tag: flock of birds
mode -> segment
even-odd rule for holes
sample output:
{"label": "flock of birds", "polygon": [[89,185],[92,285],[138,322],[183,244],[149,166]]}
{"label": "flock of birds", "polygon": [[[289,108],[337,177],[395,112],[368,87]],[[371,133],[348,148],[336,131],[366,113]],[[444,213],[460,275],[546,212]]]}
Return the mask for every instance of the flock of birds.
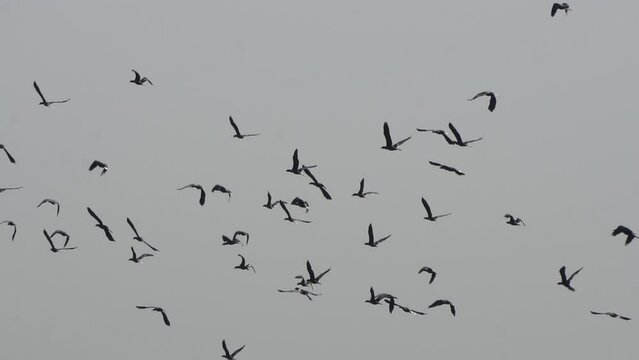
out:
{"label": "flock of birds", "polygon": [[[293,289],[276,289],[281,293],[299,294],[311,301],[322,293],[315,292],[315,287],[321,285],[320,281],[330,272],[331,267],[317,274],[308,260],[305,265],[307,274],[294,276],[297,282]],[[325,185],[310,171],[318,165],[305,165],[300,162],[298,149],[294,149],[291,167],[286,172],[306,177],[310,180],[309,184],[317,188],[325,199],[331,200],[332,198]],[[364,302],[374,305],[386,305],[390,314],[397,308],[407,313],[417,315],[426,315],[425,310],[415,310],[398,302],[398,297],[388,293],[376,292],[372,286],[369,290],[370,296]],[[308,202],[297,196],[290,203],[283,200],[274,200],[268,191],[267,202],[261,206],[271,210],[280,208],[285,215],[284,220],[290,222],[310,223],[312,221],[293,217],[287,205],[298,207],[308,213],[310,209]],[[427,132],[442,136],[448,145],[466,147],[473,143],[481,141],[482,137],[469,140],[464,140],[459,131],[453,124],[449,122],[448,127],[452,135],[441,129],[415,129],[419,132]],[[62,230],[56,230],[50,234],[46,229],[42,231],[52,252],[68,251],[78,248],[69,244],[71,236]],[[133,239],[154,253],[138,253],[132,245],[130,262],[139,263],[145,258],[154,256],[159,250],[142,238],[131,219],[126,219],[134,235]],[[383,129],[384,144],[381,148],[388,151],[399,151],[401,146],[409,140],[411,135],[395,142],[391,135],[389,124],[384,122]],[[231,238],[222,234],[222,246],[249,245],[249,233],[242,231],[236,231]],[[579,268],[568,276],[566,272],[566,266],[562,266],[559,270],[560,281],[556,284],[575,292],[572,282],[583,268]],[[92,209],[87,207],[88,214],[95,220],[95,227],[99,228],[108,241],[115,242],[112,231]],[[497,104],[497,95],[491,91],[482,91],[467,100],[472,101],[484,97],[488,98],[488,111],[495,111]],[[368,240],[363,244],[374,249],[392,236],[388,235],[379,238],[375,237],[372,224],[368,224]],[[424,219],[433,222],[444,217],[451,216],[451,212],[435,215],[426,199],[422,197],[421,202],[426,213]],[[612,236],[625,235],[625,246],[638,236],[626,226],[620,225],[612,231]],[[176,190],[194,189],[199,191],[198,202],[200,206],[205,206],[207,190],[201,185],[192,183],[178,188]],[[42,101],[38,104],[48,107],[54,104],[68,103],[71,99],[59,100],[47,100],[35,80],[32,85]],[[154,311],[160,314],[165,325],[170,327],[171,323],[165,310],[159,306],[137,305],[137,309]],[[233,138],[243,139],[260,135],[260,133],[242,133],[234,119],[230,116],[229,121],[234,133]],[[359,189],[351,196],[363,199],[370,195],[380,195],[374,191],[365,191],[365,178],[359,181]],[[228,360],[232,360],[244,349],[244,345],[231,352],[223,339],[222,346],[224,353],[222,357]],[[101,177],[109,171],[108,165],[104,162],[96,160],[89,165],[88,171],[99,169]],[[427,307],[448,306],[451,314],[456,316],[456,308],[450,300],[438,299]],[[460,176],[466,175],[461,171],[446,164],[430,161],[431,165]],[[136,70],[132,70],[135,76],[130,82],[136,85],[153,85],[150,79],[141,76]],[[41,201],[36,207],[51,206],[55,208],[56,215],[60,215],[60,202],[48,198]],[[429,266],[422,266],[417,273],[429,274],[428,284],[433,284],[438,273]],[[254,265],[247,262],[243,255],[239,254],[240,262],[234,269],[256,271]],[[523,220],[510,214],[505,214],[506,224],[513,226],[526,226]],[[231,201],[232,192],[225,186],[217,184],[211,188],[211,193],[219,192],[227,196],[227,200]],[[567,14],[571,7],[566,3],[554,3],[551,10],[551,17],[561,10]],[[12,228],[10,239],[15,240],[19,229],[13,220],[5,220],[0,223]],[[612,312],[590,311],[594,315],[602,315],[627,320],[631,318]],[[0,144],[9,162],[15,164],[16,160],[6,147]],[[0,187],[0,193],[22,189],[21,185],[16,187]]]}

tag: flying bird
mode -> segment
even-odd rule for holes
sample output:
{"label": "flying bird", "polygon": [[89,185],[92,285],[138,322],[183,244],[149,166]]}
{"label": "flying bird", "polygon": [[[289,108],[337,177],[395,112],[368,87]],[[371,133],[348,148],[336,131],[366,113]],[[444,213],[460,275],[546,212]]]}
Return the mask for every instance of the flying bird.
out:
{"label": "flying bird", "polygon": [[57,248],[54,244],[51,237],[46,230],[43,230],[43,233],[49,244],[52,252],[57,253],[58,251],[65,250],[72,250],[77,248],[75,247],[67,247]]}
{"label": "flying bird", "polygon": [[152,309],[152,311],[159,312],[162,314],[163,319],[164,323],[166,326],[170,326],[170,322],[165,312],[161,307],[149,306],[136,306],[136,308],[141,309]]}
{"label": "flying bird", "polygon": [[332,269],[329,268],[317,276],[315,276],[315,274],[310,263],[311,262],[307,260],[306,265],[309,276],[308,283],[312,285],[315,284],[320,285],[320,279]]}
{"label": "flying bird", "polygon": [[228,201],[230,201],[232,192],[225,187],[221,185],[216,185],[212,188],[212,192],[220,191],[219,192],[229,195],[228,196]]}
{"label": "flying bird", "polygon": [[243,270],[249,270],[249,269],[253,270],[254,274],[256,272],[254,266],[251,264],[247,264],[245,259],[242,255],[238,254],[238,255],[241,259],[241,263],[233,268]]}
{"label": "flying bird", "polygon": [[138,232],[135,226],[130,219],[130,218],[127,217],[127,222],[133,231],[135,235],[133,238],[133,239],[143,243],[148,246],[148,247],[154,251],[159,251],[158,249],[152,246],[141,237]]}
{"label": "flying bird", "polygon": [[238,353],[244,349],[245,345],[244,345],[236,350],[232,353],[230,353],[224,340],[223,339],[222,346],[225,354],[221,356],[228,360],[235,360],[235,358],[234,358]]}
{"label": "flying bird", "polygon": [[590,311],[591,314],[596,315],[606,315],[611,317],[612,318],[617,318],[624,320],[631,320],[631,318],[619,315],[613,312],[600,312]]}
{"label": "flying bird", "polygon": [[456,174],[461,176],[465,175],[464,173],[450,166],[439,163],[433,161],[429,161],[430,164],[434,166],[438,167],[444,170],[455,173]]}
{"label": "flying bird", "polygon": [[404,312],[416,315],[426,315],[426,313],[412,309],[409,308],[405,306],[403,306],[397,303],[392,299],[386,299],[385,301],[391,306],[400,308]]}
{"label": "flying bird", "polygon": [[135,70],[132,69],[135,75],[135,79],[128,81],[137,85],[142,85],[147,82],[151,85],[153,85],[151,81],[146,77],[143,77],[141,78],[140,74]]}
{"label": "flying bird", "polygon": [[304,173],[313,181],[310,184],[316,187],[321,191],[323,195],[327,200],[331,200],[332,198],[331,196],[326,189],[326,188],[323,184],[318,182],[318,181],[315,177],[311,172],[309,168],[305,167],[306,168],[303,168]]}
{"label": "flying bird", "polygon": [[63,248],[66,248],[70,239],[70,235],[65,232],[66,231],[60,230],[56,230],[49,236],[53,239],[56,235],[59,235],[65,238],[65,242],[64,243]]}
{"label": "flying bird", "polygon": [[245,242],[248,246],[249,238],[249,234],[246,232],[237,230],[234,234],[232,239],[226,236],[227,235],[222,235],[223,243],[223,245],[232,245],[241,244],[242,242],[238,238],[238,236],[246,236],[246,240]]}
{"label": "flying bird", "polygon": [[364,192],[364,188],[365,180],[366,179],[362,178],[359,185],[359,188],[358,192],[352,194],[352,196],[361,197],[359,198],[364,198],[368,195],[373,194],[378,194],[378,192],[371,191],[367,192]]}
{"label": "flying bird", "polygon": [[108,226],[105,225],[100,218],[96,215],[94,211],[93,211],[88,206],[87,209],[90,215],[99,223],[95,225],[95,226],[103,230],[108,240],[113,242],[115,240],[112,235],[112,233]]}
{"label": "flying bird", "polygon": [[271,192],[267,192],[267,203],[261,206],[268,208],[268,209],[272,209],[282,200],[280,200],[273,202],[272,201],[272,197],[270,193]]}
{"label": "flying bird", "polygon": [[437,274],[432,268],[425,266],[423,266],[418,272],[418,274],[421,274],[422,272],[426,272],[430,274],[431,275],[430,277],[429,284],[432,284]]}
{"label": "flying bird", "polygon": [[286,218],[283,219],[290,222],[300,221],[298,222],[307,223],[311,223],[311,221],[298,219],[292,218],[292,217],[289,211],[286,207],[284,202],[283,201],[279,201],[279,204],[286,214]]}
{"label": "flying bird", "polygon": [[509,219],[506,223],[513,226],[517,226],[521,225],[526,226],[522,219],[518,218],[516,218],[510,214],[505,214],[504,217]]}
{"label": "flying bird", "polygon": [[452,214],[453,213],[448,213],[435,216],[433,216],[429,205],[423,196],[421,199],[422,204],[425,209],[427,213],[427,217],[423,218],[430,221],[435,221],[439,218],[447,216]]}
{"label": "flying bird", "polygon": [[496,94],[490,91],[484,91],[477,94],[472,98],[467,101],[472,101],[480,97],[485,96],[489,96],[490,100],[488,108],[489,111],[492,112],[495,110],[496,104]]}
{"label": "flying bird", "polygon": [[625,243],[625,245],[626,245],[630,244],[632,240],[638,237],[633,231],[626,227],[622,225],[619,225],[618,227],[613,230],[612,234],[613,236],[617,236],[619,234],[623,234],[627,236]]}
{"label": "flying bird", "polygon": [[12,241],[14,241],[17,231],[17,227],[15,223],[13,221],[7,220],[5,221],[0,222],[0,224],[5,224],[5,222],[8,226],[13,227],[13,232],[11,238]]}
{"label": "flying bird", "polygon": [[302,208],[305,209],[306,212],[308,212],[310,208],[308,202],[298,197],[296,197],[291,201],[291,205],[297,206]]}
{"label": "flying bird", "polygon": [[200,190],[200,194],[199,203],[202,207],[203,206],[205,202],[205,192],[202,186],[198,184],[190,184],[183,187],[176,189],[178,190],[182,190],[188,188],[194,188]]}
{"label": "flying bird", "polygon": [[453,316],[456,316],[456,311],[455,307],[450,301],[446,300],[437,300],[430,305],[429,308],[432,308],[437,307],[443,305],[449,305],[450,309],[451,312]]}
{"label": "flying bird", "polygon": [[45,199],[41,201],[37,207],[38,208],[44,204],[49,204],[55,206],[56,206],[56,213],[58,217],[59,215],[60,209],[60,205],[58,201],[51,199]]}
{"label": "flying bird", "polygon": [[476,142],[482,140],[482,138],[481,137],[476,139],[465,141],[462,138],[460,134],[457,130],[452,123],[449,123],[449,127],[455,138],[456,139],[455,144],[462,147],[465,147],[474,142]]}
{"label": "flying bird", "polygon": [[293,156],[293,164],[291,168],[292,169],[287,169],[286,172],[290,172],[297,175],[301,175],[302,174],[302,170],[306,168],[307,169],[314,168],[318,165],[310,165],[312,166],[302,165],[300,168],[300,163],[298,157],[298,149],[295,149]]}
{"label": "flying bird", "polygon": [[107,165],[107,164],[97,160],[94,160],[90,166],[89,169],[89,171],[91,171],[97,167],[101,168],[102,170],[100,174],[100,176],[104,175],[109,169]]}
{"label": "flying bird", "polygon": [[298,293],[302,295],[307,297],[308,299],[312,301],[312,297],[310,296],[320,296],[321,294],[312,292],[298,287],[296,287],[292,290],[283,290],[277,289],[278,292],[285,293]]}
{"label": "flying bird", "polygon": [[141,260],[146,257],[150,257],[155,255],[152,254],[149,254],[145,253],[138,256],[135,251],[133,247],[131,247],[132,257],[128,260],[136,263],[141,263]]}
{"label": "flying bird", "polygon": [[245,137],[255,136],[260,135],[260,133],[246,134],[241,134],[237,125],[234,121],[232,117],[233,116],[229,116],[229,121],[235,132],[235,134],[233,137],[240,139],[242,139]]}
{"label": "flying bird", "polygon": [[457,142],[449,137],[447,133],[443,130],[433,129],[425,129],[417,128],[417,131],[422,132],[430,132],[441,135],[446,141],[449,145],[457,145]]}
{"label": "flying bird", "polygon": [[17,163],[16,162],[14,158],[9,152],[3,144],[0,144],[0,149],[2,149],[5,153],[8,158],[9,161],[13,164]]}
{"label": "flying bird", "polygon": [[386,301],[389,305],[389,311],[391,314],[394,308],[397,297],[394,296],[390,294],[385,293],[381,293],[375,294],[375,292],[372,286],[371,286],[369,291],[370,295],[369,299],[365,300],[366,303],[369,303],[373,305],[378,305],[380,304],[382,300],[387,300]]}
{"label": "flying bird", "polygon": [[42,100],[43,101],[38,104],[47,107],[51,105],[51,104],[60,103],[64,103],[69,101],[71,99],[70,98],[65,100],[59,101],[47,101],[43,95],[39,87],[35,81],[34,80],[33,85],[38,94]]}
{"label": "flying bird", "polygon": [[384,122],[383,127],[383,131],[385,139],[385,145],[380,148],[392,151],[400,150],[399,148],[404,142],[408,141],[411,137],[408,137],[396,143],[393,143],[390,132],[389,127],[387,122]]}
{"label": "flying bird", "polygon": [[566,267],[562,266],[559,271],[561,276],[561,281],[556,284],[558,285],[562,285],[574,292],[576,290],[571,286],[571,282],[575,275],[577,275],[583,268],[583,267],[574,272],[571,276],[567,278],[566,275]]}
{"label": "flying bird", "polygon": [[24,188],[21,186],[18,187],[12,187],[4,188],[0,188],[0,193],[4,192],[8,190],[16,190]]}
{"label": "flying bird", "polygon": [[372,224],[369,224],[368,231],[368,240],[369,241],[364,244],[371,247],[377,247],[378,244],[382,242],[391,237],[391,235],[381,238],[377,240],[374,240],[374,237]]}
{"label": "flying bird", "polygon": [[564,10],[566,15],[569,13],[567,12],[572,10],[571,8],[570,10],[569,4],[565,3],[560,3],[562,4],[556,3],[554,3],[551,10],[551,17],[554,17],[557,11],[560,10]]}

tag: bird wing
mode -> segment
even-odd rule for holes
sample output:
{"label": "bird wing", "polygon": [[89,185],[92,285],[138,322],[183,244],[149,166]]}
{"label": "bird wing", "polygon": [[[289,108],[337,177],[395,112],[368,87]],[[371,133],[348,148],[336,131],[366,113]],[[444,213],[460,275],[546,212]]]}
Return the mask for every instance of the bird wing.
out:
{"label": "bird wing", "polygon": [[168,318],[168,317],[164,311],[165,310],[160,309],[159,311],[161,312],[163,319],[164,322],[166,326],[170,326],[170,322]]}
{"label": "bird wing", "polygon": [[310,281],[315,281],[320,279],[316,279],[315,276],[314,272],[310,263],[311,262],[307,260],[306,265],[307,270],[309,275]]}
{"label": "bird wing", "polygon": [[607,315],[607,313],[596,312],[591,310],[590,313],[596,315]]}
{"label": "bird wing", "polygon": [[34,80],[33,85],[34,87],[40,97],[41,97],[42,101],[46,103],[47,102],[42,93],[39,87],[35,81]]}
{"label": "bird wing", "polygon": [[319,183],[315,177],[312,173],[307,167],[303,167],[303,170],[306,175],[313,181],[313,183],[319,184]]}
{"label": "bird wing", "polygon": [[622,225],[619,225],[618,227],[613,230],[612,235],[615,236],[621,233],[628,235],[631,233],[630,229]]}
{"label": "bird wing", "polygon": [[54,247],[51,237],[50,239],[50,236],[46,230],[47,229],[43,230],[43,234],[44,234],[52,249],[55,249],[55,245]]}
{"label": "bird wing", "polygon": [[330,194],[328,192],[323,184],[319,184],[322,186],[318,186],[324,197],[328,200],[332,200],[332,198]]}
{"label": "bird wing", "polygon": [[270,193],[271,192],[267,192],[267,205],[272,205],[272,197]]}
{"label": "bird wing", "polygon": [[390,148],[393,147],[392,139],[390,133],[389,127],[387,122],[385,122],[383,126],[383,131],[386,143],[386,147]]}
{"label": "bird wing", "polygon": [[390,235],[389,234],[388,236],[381,238],[374,242],[375,246],[376,245],[386,240],[392,236]]}
{"label": "bird wing", "polygon": [[393,145],[394,147],[398,147],[410,139],[411,138],[410,136],[398,142]]}
{"label": "bird wing", "polygon": [[204,189],[200,187],[200,189],[199,187],[200,193],[199,203],[202,207],[205,203],[205,193]]}
{"label": "bird wing", "polygon": [[428,307],[431,308],[439,306],[446,304],[447,304],[451,303],[446,300],[437,300]]}
{"label": "bird wing", "polygon": [[133,247],[131,245],[132,258],[137,259],[137,256],[135,251]]}
{"label": "bird wing", "polygon": [[4,146],[2,146],[2,148],[6,154],[8,158],[11,163],[15,164],[16,162],[14,158],[12,156]]}
{"label": "bird wing", "polygon": [[368,231],[368,236],[369,240],[368,243],[370,244],[374,244],[374,237],[372,224],[369,224]]}
{"label": "bird wing", "polygon": [[229,116],[229,119],[230,123],[234,130],[237,136],[242,136],[238,128],[238,127],[231,116]]}
{"label": "bird wing", "polygon": [[471,140],[465,141],[465,144],[468,144],[479,141],[483,139],[482,137],[479,138]]}
{"label": "bird wing", "polygon": [[557,3],[554,3],[551,10],[551,17],[554,17],[557,11],[557,10],[561,8],[561,5]]}
{"label": "bird wing", "polygon": [[496,107],[496,96],[493,94],[491,94],[490,97],[489,108],[488,106],[489,111],[493,112]]}
{"label": "bird wing", "polygon": [[579,269],[573,273],[572,274],[568,279],[568,282],[570,282],[574,277],[575,276],[583,269],[583,267]]}
{"label": "bird wing", "polygon": [[17,227],[14,223],[13,228],[12,238],[12,242],[15,238],[17,231]]}
{"label": "bird wing", "polygon": [[430,284],[432,284],[437,274],[435,274],[437,273],[431,270],[431,277],[429,283]]}
{"label": "bird wing", "polygon": [[222,345],[224,351],[226,356],[229,357],[230,357],[230,354],[225,342],[225,340],[223,340]]}
{"label": "bird wing", "polygon": [[61,103],[65,103],[71,100],[70,98],[64,100],[50,101],[49,104]]}
{"label": "bird wing", "polygon": [[39,208],[39,207],[47,202],[47,199],[43,200],[37,205],[37,208]]}
{"label": "bird wing", "polygon": [[331,269],[330,268],[321,273],[316,277],[316,281],[319,281],[324,275],[328,273]]}
{"label": "bird wing", "polygon": [[561,278],[562,282],[566,282],[567,281],[566,272],[565,274],[566,268],[565,266],[562,266],[559,271],[560,273]]}
{"label": "bird wing", "polygon": [[115,240],[112,235],[111,231],[108,227],[104,226],[103,230],[104,230],[106,236],[109,241],[113,241],[114,242]]}
{"label": "bird wing", "polygon": [[139,238],[139,235],[134,225],[130,219],[130,218],[127,217],[127,222],[131,228],[134,232],[137,238],[138,236]]}
{"label": "bird wing", "polygon": [[292,219],[292,218],[289,211],[288,210],[284,204],[284,203],[285,202],[281,201],[279,202],[281,207],[285,212],[287,216],[287,218]]}
{"label": "bird wing", "polygon": [[241,264],[238,266],[242,267],[245,267],[246,264],[245,259],[241,254],[238,254],[239,257],[241,257]]}
{"label": "bird wing", "polygon": [[243,346],[236,350],[231,354],[231,358],[232,358],[236,355],[241,351],[244,349],[245,345],[243,345]]}
{"label": "bird wing", "polygon": [[133,73],[134,71],[135,77],[134,81],[136,82],[140,82],[140,75],[137,71],[132,69]]}
{"label": "bird wing", "polygon": [[432,213],[428,203],[427,202],[424,198],[423,196],[421,199],[421,200],[424,207],[426,211],[429,218],[432,218]]}
{"label": "bird wing", "polygon": [[457,143],[462,144],[463,142],[463,140],[461,136],[457,130],[452,123],[449,123],[448,125],[455,138],[457,141]]}
{"label": "bird wing", "polygon": [[87,209],[89,213],[98,223],[102,225],[103,223],[101,219],[88,207],[87,208]]}
{"label": "bird wing", "polygon": [[56,201],[55,200],[56,210],[56,214],[58,217],[60,210],[60,204]]}
{"label": "bird wing", "polygon": [[294,170],[298,170],[299,168],[298,150],[299,149],[295,149],[293,156],[293,164],[292,169]]}
{"label": "bird wing", "polygon": [[486,91],[482,91],[484,92],[481,92],[475,95],[473,98],[467,100],[471,101],[477,99],[479,97],[487,95],[489,93]]}
{"label": "bird wing", "polygon": [[90,164],[89,171],[91,171],[97,167],[98,166],[104,167],[103,166],[105,165],[99,161],[95,160]]}
{"label": "bird wing", "polygon": [[434,166],[440,167],[443,165],[441,164],[433,161],[429,161],[430,164]]}
{"label": "bird wing", "polygon": [[153,309],[156,307],[150,306],[136,306],[136,308],[141,309]]}
{"label": "bird wing", "polygon": [[365,180],[363,177],[360,182],[359,189],[358,193],[361,194],[362,194],[364,189]]}
{"label": "bird wing", "polygon": [[631,318],[624,316],[619,316],[620,319],[625,320],[631,320]]}

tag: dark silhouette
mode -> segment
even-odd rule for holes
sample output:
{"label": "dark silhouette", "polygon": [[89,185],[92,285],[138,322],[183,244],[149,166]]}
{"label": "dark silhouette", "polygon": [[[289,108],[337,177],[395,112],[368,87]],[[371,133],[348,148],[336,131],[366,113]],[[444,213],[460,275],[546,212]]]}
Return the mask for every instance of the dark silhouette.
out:
{"label": "dark silhouette", "polygon": [[308,202],[298,197],[296,197],[291,201],[291,205],[297,206],[302,208],[306,210],[305,211],[307,214],[310,208]]}
{"label": "dark silhouette", "polygon": [[383,125],[383,131],[385,139],[385,145],[380,148],[392,151],[400,150],[399,148],[404,142],[408,141],[411,137],[408,137],[396,143],[393,143],[392,140],[388,124],[386,121]]}
{"label": "dark silhouette", "polygon": [[510,214],[505,214],[504,217],[509,219],[507,222],[507,224],[514,226],[519,226],[521,225],[526,226],[522,219],[518,218],[516,218]]}
{"label": "dark silhouette", "polygon": [[101,176],[105,174],[109,169],[107,165],[104,163],[100,161],[96,160],[94,160],[90,166],[89,169],[89,171],[91,171],[97,167],[101,168],[102,170],[100,174]]}
{"label": "dark silhouette", "polygon": [[52,252],[57,253],[58,251],[65,250],[72,250],[77,248],[75,247],[68,247],[58,248],[54,245],[51,237],[46,230],[43,230],[43,233],[49,244]]}
{"label": "dark silhouette", "polygon": [[323,195],[327,200],[331,200],[332,198],[330,194],[328,193],[324,184],[318,182],[318,181],[307,166],[303,169],[304,173],[313,181],[310,184],[316,187],[321,191]]}
{"label": "dark silhouette", "polygon": [[572,10],[571,8],[570,10],[569,4],[565,3],[560,3],[562,4],[556,3],[554,3],[551,10],[551,17],[554,17],[557,11],[560,10],[564,10],[566,15],[569,13],[567,12]]}
{"label": "dark silhouette", "polygon": [[132,257],[128,260],[136,263],[141,263],[142,258],[154,256],[153,254],[147,254],[147,253],[137,256],[135,251],[133,247],[131,247]]}
{"label": "dark silhouette", "polygon": [[302,295],[307,297],[308,299],[312,301],[312,297],[310,296],[318,296],[322,295],[318,293],[314,293],[304,289],[297,287],[296,287],[292,290],[283,290],[277,289],[278,292],[285,293],[298,293]]}
{"label": "dark silhouette", "polygon": [[49,236],[53,239],[56,235],[59,235],[65,238],[65,242],[64,243],[63,248],[66,248],[70,239],[70,235],[65,232],[66,231],[60,230],[56,230]]}
{"label": "dark silhouette", "polygon": [[205,192],[202,186],[198,184],[190,184],[183,187],[176,189],[178,190],[182,190],[188,188],[194,188],[199,190],[200,192],[199,204],[202,206],[205,204]]}
{"label": "dark silhouette", "polygon": [[318,165],[310,165],[312,166],[302,165],[300,168],[300,163],[298,157],[298,149],[295,149],[293,156],[293,164],[291,169],[287,169],[286,172],[290,172],[297,175],[301,175],[302,174],[302,170],[305,169],[315,168]]}
{"label": "dark silhouette", "polygon": [[261,206],[268,208],[268,209],[272,209],[282,200],[280,200],[273,202],[272,201],[272,197],[270,193],[271,192],[267,192],[267,203]]}
{"label": "dark silhouette", "polygon": [[2,193],[9,190],[16,190],[24,188],[21,186],[18,187],[12,187],[4,188],[0,188],[0,193]]}
{"label": "dark silhouette", "polygon": [[58,103],[64,103],[69,101],[71,99],[70,98],[65,100],[59,101],[47,101],[43,95],[39,87],[35,81],[34,80],[33,85],[34,87],[41,99],[43,101],[38,104],[43,106],[48,107],[53,104]]}
{"label": "dark silhouette", "polygon": [[496,104],[496,94],[490,91],[484,91],[477,94],[472,98],[467,100],[471,101],[483,96],[489,96],[490,100],[488,108],[489,111],[492,112],[495,110]]}
{"label": "dark silhouette", "polygon": [[567,278],[566,275],[566,267],[562,266],[559,271],[561,276],[561,281],[556,284],[558,285],[562,285],[574,292],[576,290],[571,286],[571,282],[575,275],[577,275],[583,268],[583,267],[574,272],[571,276]]}
{"label": "dark silhouette", "polygon": [[113,242],[115,241],[112,235],[112,233],[108,226],[106,226],[98,216],[88,207],[87,208],[87,209],[90,215],[99,223],[94,226],[98,227],[103,230],[108,240]]}
{"label": "dark silhouette", "polygon": [[606,315],[612,318],[618,318],[624,320],[631,320],[631,318],[619,315],[613,312],[600,312],[590,311],[591,314],[596,315]]}
{"label": "dark silhouette", "polygon": [[377,247],[378,244],[382,242],[391,237],[391,235],[389,235],[380,239],[374,241],[374,237],[372,224],[369,224],[368,231],[368,240],[369,241],[364,244],[371,247]]}
{"label": "dark silhouette", "polygon": [[456,311],[455,307],[450,301],[446,300],[437,300],[430,305],[429,308],[432,308],[437,307],[443,305],[449,305],[450,309],[451,312],[453,316],[456,316]]}
{"label": "dark silhouette", "polygon": [[306,265],[307,271],[309,275],[308,284],[312,285],[315,284],[320,285],[320,279],[332,269],[329,268],[317,276],[315,276],[314,272],[310,263],[311,262],[307,260]]}
{"label": "dark silhouette", "polygon": [[9,161],[13,164],[17,163],[16,162],[14,158],[9,152],[3,144],[0,144],[0,149],[3,150],[8,158]]}
{"label": "dark silhouette", "polygon": [[623,234],[627,236],[625,243],[626,246],[632,242],[632,240],[638,237],[633,231],[626,227],[622,225],[620,225],[612,231],[612,236],[616,236],[619,234]]}
{"label": "dark silhouette", "polygon": [[298,219],[292,218],[290,213],[286,207],[284,202],[283,201],[279,201],[279,204],[286,214],[286,218],[283,219],[290,222],[296,222],[296,221],[304,223],[311,223],[311,221]]}
{"label": "dark silhouette", "polygon": [[37,207],[38,208],[44,204],[46,203],[51,205],[56,206],[56,213],[58,217],[59,215],[60,209],[60,205],[56,200],[50,199],[45,199],[41,201]]}
{"label": "dark silhouette", "polygon": [[247,137],[260,135],[259,133],[247,134],[241,134],[238,127],[231,116],[229,116],[229,121],[235,132],[235,134],[233,137],[240,139]]}
{"label": "dark silhouette", "polygon": [[136,306],[136,308],[141,309],[152,309],[152,311],[159,312],[162,314],[163,319],[164,323],[166,326],[170,326],[170,322],[165,312],[161,307],[149,306]]}
{"label": "dark silhouette", "polygon": [[148,246],[148,247],[154,251],[159,251],[158,249],[152,246],[143,239],[139,234],[136,228],[130,219],[130,218],[127,217],[127,222],[133,231],[135,235],[133,238],[133,239],[143,243]]}
{"label": "dark silhouette", "polygon": [[432,161],[429,161],[430,164],[434,166],[438,167],[444,170],[455,173],[456,174],[461,176],[465,175],[464,173],[454,168],[447,165],[446,165]]}
{"label": "dark silhouette", "polygon": [[453,213],[448,213],[435,216],[432,215],[432,212],[429,205],[426,200],[422,197],[421,200],[422,204],[425,209],[427,213],[427,217],[423,218],[430,221],[435,221],[439,218],[447,216],[452,214]]}
{"label": "dark silhouette", "polygon": [[229,195],[228,196],[228,201],[230,201],[232,192],[225,187],[221,185],[216,185],[212,188],[212,192],[220,191],[219,192]]}
{"label": "dark silhouette", "polygon": [[352,194],[352,196],[356,196],[361,198],[365,198],[367,195],[374,194],[378,194],[378,192],[368,191],[370,192],[364,192],[364,188],[365,180],[366,179],[362,178],[359,185],[359,188],[358,192]]}
{"label": "dark silhouette", "polygon": [[15,223],[13,221],[7,220],[5,221],[0,222],[0,224],[5,224],[5,222],[8,226],[13,227],[13,231],[12,233],[11,240],[14,241],[17,231],[17,227]]}
{"label": "dark silhouette", "polygon": [[245,259],[242,255],[238,254],[239,257],[241,257],[241,263],[233,268],[243,270],[249,270],[249,269],[253,270],[254,274],[256,272],[254,266],[250,264],[247,264]]}
{"label": "dark silhouette", "polygon": [[139,73],[135,70],[132,69],[135,75],[135,79],[128,81],[137,85],[142,85],[147,82],[151,85],[153,85],[153,84],[147,77],[143,77],[141,78]]}
{"label": "dark silhouette", "polygon": [[432,268],[425,266],[418,271],[418,274],[421,274],[422,272],[426,272],[430,274],[431,275],[430,277],[429,284],[432,284],[437,274]]}
{"label": "dark silhouette", "polygon": [[228,360],[235,360],[235,358],[234,358],[238,353],[244,349],[245,345],[236,350],[232,353],[230,353],[225,342],[223,339],[222,346],[225,353],[222,357]]}

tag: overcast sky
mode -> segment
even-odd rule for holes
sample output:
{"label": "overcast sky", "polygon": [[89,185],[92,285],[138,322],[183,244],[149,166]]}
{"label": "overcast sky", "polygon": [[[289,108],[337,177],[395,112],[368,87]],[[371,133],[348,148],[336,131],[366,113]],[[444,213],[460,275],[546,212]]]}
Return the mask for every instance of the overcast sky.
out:
{"label": "overcast sky", "polygon": [[[609,235],[619,223],[639,231],[638,113],[637,108],[639,5],[635,2],[574,1],[570,14],[550,17],[551,1],[466,0],[450,1],[282,1],[79,1],[0,0],[1,81],[0,86],[0,140],[18,161],[14,166],[0,155],[0,187],[25,186],[19,191],[0,193],[0,220],[15,220],[19,231],[13,243],[9,226],[0,225],[0,359],[208,359],[220,357],[223,337],[231,349],[247,344],[237,359],[385,359],[389,358],[486,359],[635,359],[639,348],[637,322],[591,316],[589,310],[616,312],[639,320],[639,244]],[[276,289],[292,289],[308,258],[318,272],[331,266],[312,302],[296,294],[279,294]],[[429,313],[422,318],[365,304],[369,287],[398,296],[401,303]],[[269,190],[275,199],[304,198],[312,210],[291,209],[295,217],[313,220],[312,224],[285,223],[283,211],[262,208]],[[307,178],[285,172],[297,147],[303,163],[319,165],[314,172],[334,198],[327,202]],[[484,137],[469,148],[450,147],[438,135],[416,132],[416,127],[445,129],[452,121],[465,138]],[[128,261],[131,246],[144,253],[125,221],[128,216],[159,253],[138,265]],[[67,230],[75,250],[52,254],[41,231]],[[398,152],[383,151],[382,123],[387,122],[395,139],[413,136]],[[221,246],[221,235],[245,230],[251,234],[249,246]],[[563,264],[571,271],[585,267],[573,282],[576,293],[556,285]],[[117,242],[109,243],[85,210],[89,205],[112,229]],[[367,224],[372,222],[377,236],[393,235],[377,248],[365,247]],[[227,116],[232,115],[244,132],[261,132],[260,137],[234,140]],[[483,89],[499,94],[497,109],[490,114],[487,99],[465,100]],[[454,213],[434,223],[423,220],[422,195],[437,213]],[[31,84],[35,79],[49,101],[71,98],[71,102],[44,108]],[[136,310],[135,305],[162,305],[173,324],[164,326],[158,313]],[[200,208],[196,190],[175,191],[192,182],[207,188],[207,204]],[[426,309],[436,299],[451,299],[459,312],[453,318],[446,308]],[[364,176],[368,190],[382,193],[362,200],[351,196]],[[428,160],[450,164],[468,174],[460,177],[428,165]],[[104,177],[86,170],[94,159],[109,163],[110,170]],[[255,266],[257,273],[234,270],[240,252]],[[155,86],[134,86],[132,68],[151,79]],[[44,197],[61,202],[60,217],[49,207],[35,208]],[[505,212],[525,219],[526,228],[505,225]],[[418,269],[426,264],[439,273],[432,286]],[[220,183],[233,191],[232,201],[209,189]]]}

